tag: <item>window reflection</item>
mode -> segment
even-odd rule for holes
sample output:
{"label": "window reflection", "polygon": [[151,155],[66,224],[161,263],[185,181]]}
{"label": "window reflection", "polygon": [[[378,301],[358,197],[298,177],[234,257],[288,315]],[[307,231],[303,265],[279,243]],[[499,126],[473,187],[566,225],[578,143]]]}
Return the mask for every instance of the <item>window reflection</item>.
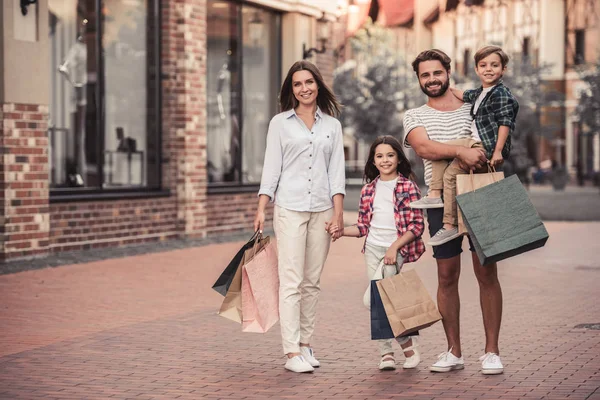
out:
{"label": "window reflection", "polygon": [[266,10],[234,3],[213,0],[208,2],[207,128],[208,132],[208,175],[210,183],[259,183],[266,142],[266,134],[269,120],[277,111],[277,93],[280,82],[279,75],[279,16]]}

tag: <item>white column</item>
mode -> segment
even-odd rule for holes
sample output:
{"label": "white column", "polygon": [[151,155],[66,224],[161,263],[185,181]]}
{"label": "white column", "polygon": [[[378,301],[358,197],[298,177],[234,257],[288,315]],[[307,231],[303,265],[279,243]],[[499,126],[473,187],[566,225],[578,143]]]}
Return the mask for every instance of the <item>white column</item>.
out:
{"label": "white column", "polygon": [[564,79],[565,49],[565,16],[563,0],[544,0],[539,2],[540,6],[540,24],[539,47],[539,59],[552,65],[548,72],[543,78],[553,80],[560,80]]}

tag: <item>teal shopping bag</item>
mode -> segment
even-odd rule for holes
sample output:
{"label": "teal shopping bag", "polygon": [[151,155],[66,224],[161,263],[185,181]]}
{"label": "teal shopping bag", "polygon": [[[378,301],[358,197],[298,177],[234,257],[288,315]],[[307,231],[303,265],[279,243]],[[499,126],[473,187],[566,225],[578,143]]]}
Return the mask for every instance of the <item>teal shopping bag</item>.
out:
{"label": "teal shopping bag", "polygon": [[456,196],[457,203],[462,213],[465,224],[474,246],[480,262],[483,266],[544,246],[549,236],[542,222],[525,189],[516,175],[506,178],[473,191]]}

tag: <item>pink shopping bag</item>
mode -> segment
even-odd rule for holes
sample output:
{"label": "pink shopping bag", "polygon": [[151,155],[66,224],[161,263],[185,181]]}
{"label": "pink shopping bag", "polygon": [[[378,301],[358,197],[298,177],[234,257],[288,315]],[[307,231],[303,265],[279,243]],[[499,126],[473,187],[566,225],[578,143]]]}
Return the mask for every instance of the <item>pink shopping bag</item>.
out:
{"label": "pink shopping bag", "polygon": [[242,267],[242,332],[249,332],[266,333],[279,319],[279,313],[278,309],[279,297],[279,285],[277,252],[273,242],[269,241],[267,245],[254,255],[254,257]]}

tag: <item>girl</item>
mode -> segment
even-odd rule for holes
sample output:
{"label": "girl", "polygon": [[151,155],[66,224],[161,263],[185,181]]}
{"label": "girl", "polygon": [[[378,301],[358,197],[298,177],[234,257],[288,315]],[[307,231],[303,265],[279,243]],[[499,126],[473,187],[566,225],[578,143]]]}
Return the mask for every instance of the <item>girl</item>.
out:
{"label": "girl", "polygon": [[[385,265],[394,265],[399,273],[404,263],[417,261],[424,251],[424,244],[421,238],[424,227],[423,211],[408,207],[411,202],[419,200],[420,192],[415,182],[410,163],[403,153],[400,142],[392,136],[380,136],[371,146],[364,174],[366,185],[362,188],[357,225],[340,229],[336,226],[331,226],[329,231],[332,235],[341,233],[342,236],[359,237],[366,236],[363,252],[367,266],[367,273],[369,282],[383,259]],[[418,331],[408,336],[395,338],[403,349],[406,360],[402,368],[415,368],[421,362],[416,339]],[[396,369],[391,340],[378,340],[381,357],[379,370],[392,370]]]}
{"label": "girl", "polygon": [[265,207],[269,201],[275,201],[274,214],[274,228],[277,241],[280,285],[279,296],[280,325],[284,352],[288,358],[284,368],[294,372],[311,372],[321,364],[314,356],[310,343],[314,330],[317,301],[320,290],[320,275],[329,250],[331,239],[324,227],[332,225],[343,226],[343,198],[345,194],[345,169],[341,123],[333,117],[339,114],[339,104],[332,91],[328,88],[316,66],[306,61],[298,61],[290,69],[283,83],[280,94],[281,113],[275,116],[270,122],[259,196],[259,203],[254,222],[255,230],[263,231],[265,216]]}

